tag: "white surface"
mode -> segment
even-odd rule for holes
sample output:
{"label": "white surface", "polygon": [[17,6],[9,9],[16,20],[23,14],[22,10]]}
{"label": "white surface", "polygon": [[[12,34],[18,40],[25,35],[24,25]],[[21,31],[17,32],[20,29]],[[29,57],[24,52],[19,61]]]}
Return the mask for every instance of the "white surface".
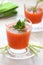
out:
{"label": "white surface", "polygon": [[[12,60],[12,59],[9,59],[2,56],[0,53],[0,65],[43,65],[43,50],[40,53],[38,57],[34,57],[30,59],[26,59],[26,60]],[[5,25],[7,21],[8,24],[9,22],[14,22],[16,19],[15,17],[7,18],[6,19],[0,19],[0,45],[2,45],[3,44],[4,46],[5,42],[7,42],[7,39],[6,39],[5,27],[1,27]],[[36,39],[39,40],[40,43],[41,43],[41,45],[43,45],[43,32],[32,33],[32,38],[34,36]],[[20,9],[20,12],[19,13],[24,14],[22,13],[24,11],[21,8],[23,6],[24,3],[24,0],[10,0],[17,3],[17,4],[19,4],[20,8],[19,9]],[[35,0],[32,0],[32,2],[31,2],[33,4],[35,3]],[[31,0],[28,0],[31,1]],[[26,0],[26,1],[28,1]],[[1,43],[3,43],[1,44]],[[30,2],[29,2],[30,3]]]}

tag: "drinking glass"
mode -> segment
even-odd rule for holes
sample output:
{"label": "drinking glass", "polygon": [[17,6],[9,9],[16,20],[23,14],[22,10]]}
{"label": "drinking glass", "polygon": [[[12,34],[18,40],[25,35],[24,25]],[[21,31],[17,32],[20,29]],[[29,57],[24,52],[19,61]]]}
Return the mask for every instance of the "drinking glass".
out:
{"label": "drinking glass", "polygon": [[24,15],[26,19],[30,19],[32,23],[32,31],[34,32],[41,31],[42,23],[42,19],[43,11],[41,7],[37,7],[36,11],[34,11],[31,9],[35,6],[30,6],[27,4],[25,4],[24,7]]}
{"label": "drinking glass", "polygon": [[28,18],[29,22],[28,23],[26,19],[25,24],[26,29],[23,30],[25,31],[17,31],[17,30],[12,28],[12,25],[14,25],[18,22],[16,22],[6,25],[6,33],[8,42],[8,46],[9,46],[8,52],[13,55],[18,54],[23,54],[27,52],[27,49],[29,45],[30,36],[31,34],[32,24],[30,20]]}

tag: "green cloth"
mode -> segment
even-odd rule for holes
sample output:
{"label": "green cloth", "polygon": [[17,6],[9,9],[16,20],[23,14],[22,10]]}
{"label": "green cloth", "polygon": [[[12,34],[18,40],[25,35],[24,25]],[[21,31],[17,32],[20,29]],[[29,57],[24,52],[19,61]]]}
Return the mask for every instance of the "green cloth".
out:
{"label": "green cloth", "polygon": [[17,15],[17,11],[15,10],[11,10],[13,11],[5,12],[3,15],[3,17],[10,17],[16,15]]}
{"label": "green cloth", "polygon": [[7,3],[0,4],[0,17],[8,17],[13,16],[17,14],[17,10],[16,10],[18,7],[18,5],[11,2],[5,2]]}
{"label": "green cloth", "polygon": [[5,12],[9,10],[18,8],[18,5],[11,2],[7,2],[3,4],[0,4],[0,13],[1,13]]}

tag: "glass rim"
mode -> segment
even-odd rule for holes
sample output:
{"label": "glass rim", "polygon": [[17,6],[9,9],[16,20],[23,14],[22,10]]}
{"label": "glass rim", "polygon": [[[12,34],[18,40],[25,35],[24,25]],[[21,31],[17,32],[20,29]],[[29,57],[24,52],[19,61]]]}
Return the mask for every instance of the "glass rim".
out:
{"label": "glass rim", "polygon": [[[27,29],[27,33],[28,32],[32,30],[32,23],[30,19],[25,18],[25,24],[27,24],[31,27]],[[14,33],[10,31],[9,27],[17,23],[17,22],[18,21],[6,24],[6,30],[7,30],[12,33]],[[17,34],[18,34],[18,33],[17,32]]]}
{"label": "glass rim", "polygon": [[[43,13],[43,9],[41,7],[37,6],[37,8],[36,8],[39,12],[38,11],[37,14],[41,13]],[[34,7],[36,6],[31,6],[27,7],[25,3],[24,6],[24,10],[31,11],[28,9],[32,9],[30,8]],[[33,13],[35,14],[36,14],[36,13]],[[38,10],[38,9],[39,9],[40,10]],[[31,14],[32,14],[32,13],[31,12]]]}

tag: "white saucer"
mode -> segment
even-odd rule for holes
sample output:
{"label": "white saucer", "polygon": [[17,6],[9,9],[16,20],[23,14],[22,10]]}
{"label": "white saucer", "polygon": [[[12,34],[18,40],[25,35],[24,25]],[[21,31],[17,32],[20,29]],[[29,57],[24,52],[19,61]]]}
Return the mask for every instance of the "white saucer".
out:
{"label": "white saucer", "polygon": [[29,47],[26,52],[22,54],[14,54],[14,55],[11,53],[9,53],[8,49],[7,52],[5,55],[5,57],[12,59],[17,59],[15,60],[20,59],[26,59],[30,58],[34,56],[34,54],[33,54],[29,51]]}

